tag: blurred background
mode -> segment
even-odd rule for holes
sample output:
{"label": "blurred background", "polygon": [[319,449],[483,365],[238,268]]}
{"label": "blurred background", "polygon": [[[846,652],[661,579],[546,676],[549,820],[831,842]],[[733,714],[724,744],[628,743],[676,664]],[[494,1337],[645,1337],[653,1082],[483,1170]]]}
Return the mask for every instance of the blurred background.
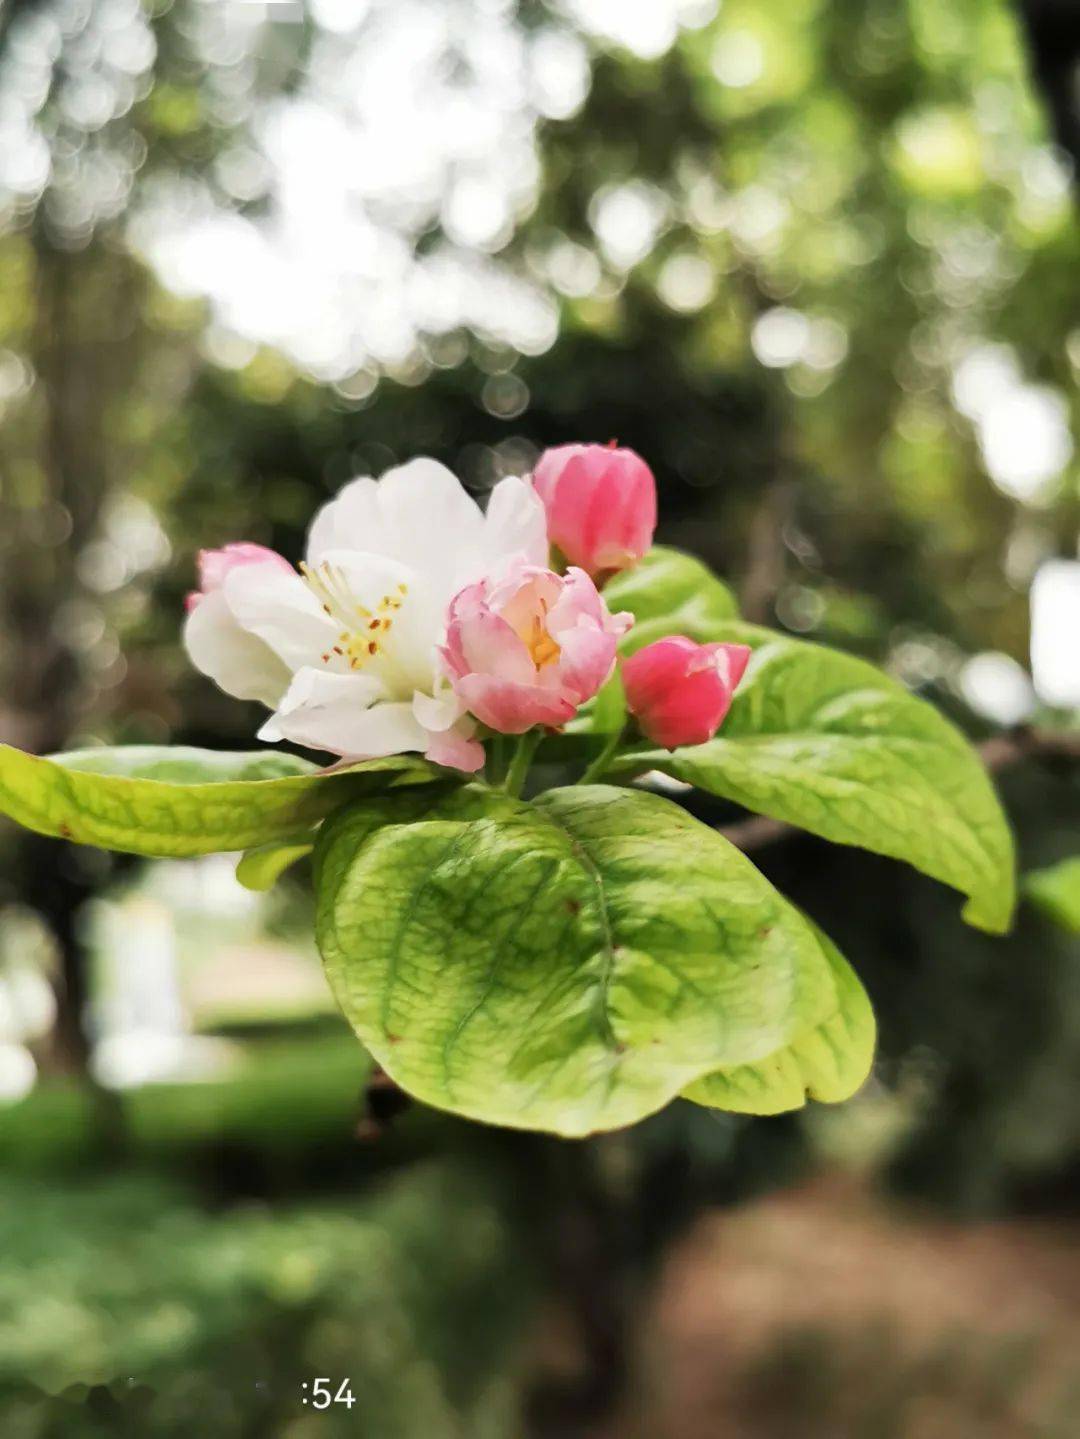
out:
{"label": "blurred background", "polygon": [[[1020,726],[1080,734],[1080,227],[1080,14],[1068,0],[82,0],[0,0],[0,739],[39,752],[94,743],[191,743],[250,749],[258,716],[191,672],[177,642],[197,549],[243,537],[298,557],[309,517],[347,478],[432,453],[479,495],[556,442],[618,438],[652,463],[661,488],[662,538],[703,555],[737,587],[747,616],[872,657],[982,738]],[[1080,770],[1067,743],[1015,755],[998,776],[1019,836],[1025,895],[1014,935],[994,941],[962,926],[956,897],[886,861],[795,837],[754,857],[837,938],[873,995],[882,1035],[874,1078],[849,1105],[764,1121],[677,1106],[630,1132],[579,1145],[483,1129],[408,1105],[379,1079],[333,1008],[314,955],[302,876],[261,897],[238,888],[228,857],[154,866],[0,829],[0,1430],[7,1439],[174,1435],[492,1439],[531,1435],[707,1439],[1074,1439],[1080,1423]],[[353,1392],[318,1415],[302,1399],[318,1375]]]}

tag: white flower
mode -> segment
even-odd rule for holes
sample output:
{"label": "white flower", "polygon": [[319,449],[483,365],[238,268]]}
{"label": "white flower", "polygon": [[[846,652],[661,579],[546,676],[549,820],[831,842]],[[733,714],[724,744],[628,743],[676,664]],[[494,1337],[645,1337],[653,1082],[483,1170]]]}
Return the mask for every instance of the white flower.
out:
{"label": "white flower", "polygon": [[415,750],[440,763],[471,771],[483,763],[483,750],[437,667],[437,650],[444,638],[449,602],[464,586],[488,574],[511,556],[522,555],[538,565],[546,563],[548,544],[543,508],[528,482],[509,477],[495,487],[485,515],[448,470],[431,459],[416,459],[376,480],[355,479],[318,513],[310,530],[306,561],[298,573],[270,551],[263,562],[245,546],[243,562],[231,561],[222,550],[202,558],[202,591],[191,603],[183,638],[192,661],[228,694],[261,701],[276,711],[258,733],[266,741],[286,740],[348,758],[368,758]]}

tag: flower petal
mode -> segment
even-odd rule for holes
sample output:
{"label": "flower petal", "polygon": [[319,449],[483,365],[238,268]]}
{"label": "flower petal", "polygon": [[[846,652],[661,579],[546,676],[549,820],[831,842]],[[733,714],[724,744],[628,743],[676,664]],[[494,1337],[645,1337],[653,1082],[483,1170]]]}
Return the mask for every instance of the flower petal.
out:
{"label": "flower petal", "polygon": [[559,638],[560,649],[559,673],[564,690],[576,697],[579,703],[596,693],[611,676],[616,660],[616,640],[614,635],[585,620],[575,628],[561,631]]}
{"label": "flower petal", "polygon": [[264,546],[249,542],[233,542],[216,549],[204,549],[198,552],[197,563],[200,590],[204,593],[221,588],[227,576],[234,568],[252,564],[272,564],[285,571],[292,572],[292,567],[284,557]]}
{"label": "flower petal", "polygon": [[563,630],[577,628],[583,616],[600,628],[616,634],[622,633],[622,627],[611,628],[613,620],[618,625],[628,617],[624,615],[611,616],[593,581],[583,569],[572,566],[567,569],[557,601],[551,606],[547,619],[548,631],[559,641]]}
{"label": "flower petal", "polygon": [[471,673],[458,680],[454,686],[473,715],[491,728],[503,733],[523,733],[537,723],[554,727],[566,723],[575,713],[577,706],[562,695],[535,684],[516,683],[482,674]]}
{"label": "flower petal", "polygon": [[425,730],[436,733],[448,731],[463,716],[465,707],[453,690],[445,684],[434,696],[417,690],[414,694],[412,703],[414,715]]}
{"label": "flower petal", "polygon": [[662,703],[681,683],[692,665],[699,660],[702,668],[712,664],[712,646],[701,646],[684,635],[669,635],[654,642],[623,662],[622,677],[632,714],[642,712]]}
{"label": "flower petal", "polygon": [[485,758],[485,752],[482,744],[470,735],[463,733],[460,727],[431,734],[424,757],[435,763],[471,774],[483,766]]}
{"label": "flower petal", "polygon": [[493,565],[507,555],[521,554],[533,565],[544,566],[548,563],[549,546],[546,516],[541,498],[528,482],[516,476],[510,476],[499,482],[492,491],[484,520],[484,558]]}
{"label": "flower petal", "polygon": [[183,633],[185,647],[196,668],[209,677],[226,693],[243,700],[257,700],[271,708],[276,706],[289,685],[290,670],[267,644],[239,624],[220,590],[201,597],[200,602],[188,613]]}
{"label": "flower petal", "polygon": [[[333,614],[336,632],[346,624],[360,636],[369,633],[381,646],[380,652],[365,665],[365,670],[383,681],[399,700],[409,698],[414,688],[429,690],[434,681],[435,647],[444,629],[444,608],[433,600],[426,577],[408,565],[379,554],[354,550],[327,550],[312,578],[313,585],[328,584],[332,602],[341,599],[343,612]],[[390,621],[383,633],[373,628],[374,620]]]}
{"label": "flower petal", "polygon": [[330,549],[363,549],[385,554],[386,539],[376,501],[378,485],[374,478],[362,477],[351,481],[342,488],[334,499],[323,505],[314,518],[309,533],[306,558],[309,565],[316,566]]}
{"label": "flower petal", "polygon": [[474,671],[492,675],[504,680],[526,684],[535,683],[536,669],[525,644],[506,621],[486,608],[480,608],[453,626],[455,646],[459,646],[465,672]]}
{"label": "flower petal", "polygon": [[387,541],[387,554],[415,567],[425,578],[443,608],[464,582],[477,576],[483,567],[483,517],[478,505],[446,467],[430,458],[418,458],[385,474],[378,484],[377,502],[380,518]]}
{"label": "flower petal", "polygon": [[333,550],[360,550],[404,563],[424,574],[435,599],[443,608],[459,589],[487,573],[499,560],[522,552],[538,563],[546,563],[548,549],[544,508],[528,483],[511,476],[493,489],[486,517],[448,468],[429,458],[419,458],[389,471],[378,481],[368,478],[354,480],[320,510],[310,530],[307,559],[314,567]]}
{"label": "flower petal", "polygon": [[580,565],[594,577],[635,563],[649,549],[656,524],[656,485],[651,470],[632,450],[591,444],[562,446],[545,452],[534,467],[533,483],[545,506],[550,537],[571,563]]}
{"label": "flower petal", "polygon": [[319,656],[334,643],[338,627],[325,615],[310,588],[294,570],[286,571],[275,565],[253,565],[233,569],[227,576],[221,592],[240,625],[268,645],[292,671],[317,661]]}
{"label": "flower petal", "polygon": [[351,758],[373,758],[398,753],[426,750],[430,738],[414,716],[411,703],[387,701],[381,698],[385,692],[379,682],[366,676],[333,674],[307,667],[299,671],[276,712],[258,733],[261,739],[275,741],[285,740]]}
{"label": "flower petal", "polygon": [[641,730],[649,739],[668,748],[704,743],[715,734],[728,713],[735,688],[744,673],[751,652],[748,646],[722,643],[699,645],[684,636],[668,636],[646,646],[623,663],[622,676],[629,711],[636,717]]}

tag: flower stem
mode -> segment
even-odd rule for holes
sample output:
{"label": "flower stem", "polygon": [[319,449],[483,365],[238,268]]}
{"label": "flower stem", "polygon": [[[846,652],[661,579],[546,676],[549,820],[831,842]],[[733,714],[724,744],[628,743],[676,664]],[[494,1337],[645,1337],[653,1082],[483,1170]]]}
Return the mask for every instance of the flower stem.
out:
{"label": "flower stem", "polygon": [[611,735],[600,752],[589,764],[576,782],[578,784],[585,784],[597,781],[603,776],[623,739],[627,729],[623,727]]}
{"label": "flower stem", "polygon": [[487,762],[485,768],[485,777],[489,785],[494,788],[501,787],[505,779],[506,769],[506,737],[500,734],[493,734],[489,742]]}
{"label": "flower stem", "polygon": [[542,727],[535,727],[519,737],[510,762],[503,785],[507,793],[516,797],[520,795],[535,752],[543,737]]}

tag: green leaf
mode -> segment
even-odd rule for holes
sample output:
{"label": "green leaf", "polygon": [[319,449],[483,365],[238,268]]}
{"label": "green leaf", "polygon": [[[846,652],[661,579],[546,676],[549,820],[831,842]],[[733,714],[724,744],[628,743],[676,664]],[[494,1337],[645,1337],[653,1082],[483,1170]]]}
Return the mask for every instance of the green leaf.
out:
{"label": "green leaf", "polygon": [[610,774],[623,777],[655,768],[757,812],[793,824],[832,841],[862,847],[906,862],[969,896],[964,918],[993,933],[1007,929],[1016,900],[1012,835],[984,766],[964,736],[933,707],[871,665],[855,657],[749,625],[730,622],[714,631],[713,639],[750,643],[756,652],[719,736],[704,745],[670,751],[642,747],[615,760]]}
{"label": "green leaf", "polygon": [[757,1063],[717,1071],[687,1087],[684,1097],[702,1105],[742,1113],[770,1115],[804,1107],[807,1098],[832,1104],[848,1099],[863,1085],[871,1069],[876,1040],[876,1025],[871,1004],[857,976],[829,938],[812,925],[833,973],[838,1007],[828,1018],[799,1035],[790,1043]]}
{"label": "green leaf", "polygon": [[635,625],[624,638],[620,650],[627,655],[660,638],[679,633],[702,643],[714,639],[716,627],[738,617],[738,605],[732,592],[700,559],[672,548],[656,545],[636,566],[615,576],[604,588],[604,600],[612,611],[628,610],[635,615]]}
{"label": "green leaf", "polygon": [[1060,861],[1052,866],[1031,872],[1024,876],[1022,888],[1030,902],[1068,933],[1080,936],[1080,855]]}
{"label": "green leaf", "polygon": [[364,1044],[398,1084],[424,1102],[487,1122],[577,1136],[627,1125],[662,1107],[690,1083],[715,1070],[759,1062],[828,1018],[838,1007],[830,965],[810,925],[728,841],[661,797],[596,785],[549,791],[529,803],[473,786],[437,796],[418,793],[351,806],[325,825],[316,850],[317,938],[335,996]]}
{"label": "green leaf", "polygon": [[236,877],[239,883],[249,890],[261,892],[270,890],[285,871],[314,850],[314,835],[289,840],[274,841],[246,851],[237,864]]}
{"label": "green leaf", "polygon": [[130,745],[126,746],[89,748],[47,757],[52,762],[81,773],[154,780],[187,785],[219,781],[255,781],[318,773],[319,766],[297,756],[272,750],[245,752],[214,751],[185,746]]}
{"label": "green leaf", "polygon": [[444,776],[444,772],[413,756],[396,756],[323,771],[294,756],[271,751],[229,754],[186,748],[125,747],[84,750],[45,758],[0,744],[0,811],[32,831],[60,838],[146,856],[187,856],[247,848],[280,838],[292,838],[350,799],[402,785],[422,784]]}

